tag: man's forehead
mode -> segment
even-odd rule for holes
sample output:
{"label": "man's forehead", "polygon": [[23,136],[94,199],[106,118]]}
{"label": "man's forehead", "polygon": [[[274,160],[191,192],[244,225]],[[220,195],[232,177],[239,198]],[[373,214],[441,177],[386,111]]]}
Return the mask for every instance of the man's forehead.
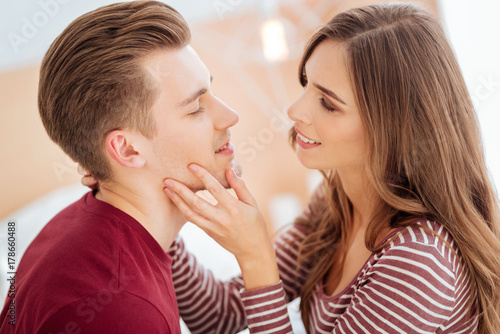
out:
{"label": "man's forehead", "polygon": [[205,81],[209,73],[205,65],[191,46],[188,45],[180,49],[166,49],[157,51],[145,57],[143,61],[143,65],[146,70],[155,80],[159,81],[170,80],[174,78],[179,79],[181,78],[190,79],[200,78],[204,76]]}
{"label": "man's forehead", "polygon": [[162,104],[166,103],[176,108],[182,107],[194,101],[210,89],[211,74],[193,49],[189,45],[181,49],[158,51],[144,59],[143,64],[145,69],[158,86],[160,93],[159,99],[157,102]]}

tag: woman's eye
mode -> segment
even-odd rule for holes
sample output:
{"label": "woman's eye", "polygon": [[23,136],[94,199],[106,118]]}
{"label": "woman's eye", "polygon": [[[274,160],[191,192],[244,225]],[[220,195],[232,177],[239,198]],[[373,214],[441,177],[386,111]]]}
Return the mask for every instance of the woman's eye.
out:
{"label": "woman's eye", "polygon": [[336,108],[327,103],[325,99],[322,97],[321,99],[320,97],[320,102],[323,107],[324,108],[329,111],[332,112],[337,110]]}
{"label": "woman's eye", "polygon": [[304,88],[306,86],[308,82],[307,77],[305,74],[302,74],[301,79],[301,83]]}

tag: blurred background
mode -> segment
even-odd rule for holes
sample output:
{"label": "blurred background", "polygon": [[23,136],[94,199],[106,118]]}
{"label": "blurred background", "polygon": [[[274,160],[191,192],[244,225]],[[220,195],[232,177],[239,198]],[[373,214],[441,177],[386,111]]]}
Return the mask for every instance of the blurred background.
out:
{"label": "blurred background", "polygon": [[[313,31],[337,13],[345,9],[385,1],[339,0],[172,0],[167,2],[181,12],[191,26],[193,38],[192,44],[214,76],[213,89],[218,96],[240,114],[240,121],[232,130],[237,158],[243,167],[244,177],[260,204],[272,231],[289,222],[305,205],[309,193],[320,178],[318,174],[307,170],[300,165],[288,143],[287,132],[291,124],[286,115],[287,106],[297,97],[301,89],[297,79],[297,67],[306,41]],[[80,182],[75,165],[47,136],[38,115],[36,102],[39,66],[44,53],[55,38],[72,20],[84,13],[112,2],[108,0],[73,1],[67,0],[24,0],[3,3],[0,15],[0,150],[2,157],[0,180],[3,189],[0,193],[0,218],[15,219],[17,210],[54,191]],[[500,3],[486,0],[471,1],[461,0],[423,0],[415,2],[441,19],[456,52],[480,119],[489,169],[495,182],[500,182],[500,135],[498,130],[500,97],[500,24],[497,18]]]}
{"label": "blurred background", "polygon": [[[244,169],[244,176],[272,226],[278,226],[289,220],[305,203],[308,192],[318,179],[317,175],[308,171],[299,164],[293,151],[287,143],[287,133],[290,123],[286,116],[286,108],[298,95],[301,89],[297,79],[298,62],[307,39],[311,32],[338,12],[350,8],[384,1],[329,0],[172,0],[167,2],[182,13],[192,28],[193,38],[192,44],[215,77],[213,88],[217,95],[240,114],[240,123],[232,130],[237,157]],[[0,217],[5,217],[35,199],[53,190],[79,182],[76,166],[47,136],[39,118],[36,104],[39,64],[50,43],[73,19],[86,12],[113,2],[108,0],[73,1],[67,0],[25,0],[4,2],[0,15],[0,149],[2,156],[0,183],[4,189],[0,193]],[[498,109],[500,98],[500,50],[498,13],[500,4],[494,1],[480,0],[472,2],[464,0],[426,0],[416,2],[441,19],[453,44],[480,118],[489,167],[495,182],[500,182],[499,120]],[[272,205],[287,205],[286,214],[275,214]]]}
{"label": "blurred background", "polygon": [[[214,76],[213,90],[219,97],[240,114],[240,121],[232,131],[237,157],[243,168],[243,176],[262,208],[272,231],[290,222],[302,209],[311,190],[320,180],[319,175],[302,167],[288,143],[287,133],[291,124],[286,115],[286,108],[302,91],[297,79],[297,67],[306,41],[313,31],[340,11],[350,8],[388,1],[336,0],[166,0],[181,13],[192,27],[192,44]],[[47,136],[39,118],[36,104],[39,64],[50,43],[74,19],[84,13],[115,1],[103,0],[24,0],[3,2],[0,14],[0,140],[1,163],[0,222],[15,220],[18,225],[18,239],[20,250],[24,249],[45,223],[63,207],[79,198],[87,189],[81,186],[75,165]],[[489,0],[423,0],[414,2],[440,18],[455,50],[479,117],[491,177],[497,185],[500,181],[500,117],[498,112],[500,104],[500,23],[497,17],[500,10],[500,3]],[[231,256],[225,253],[192,226],[186,226],[182,233],[192,239],[191,245],[198,244],[200,261],[204,263],[212,262],[223,278],[238,271]],[[4,251],[4,230],[2,226],[0,254]]]}

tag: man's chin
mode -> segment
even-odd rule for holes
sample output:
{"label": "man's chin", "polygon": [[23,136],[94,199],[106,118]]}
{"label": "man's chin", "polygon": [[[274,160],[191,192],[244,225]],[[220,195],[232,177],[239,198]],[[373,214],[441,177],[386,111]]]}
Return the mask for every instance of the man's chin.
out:
{"label": "man's chin", "polygon": [[241,177],[242,173],[242,168],[240,164],[237,160],[233,159],[232,163],[232,167],[235,172],[235,174],[239,177]]}
{"label": "man's chin", "polygon": [[[225,170],[223,170],[216,174],[212,171],[209,171],[225,189],[229,189],[231,188],[226,178]],[[242,174],[242,170],[241,166],[237,160],[232,160],[231,164],[231,168],[235,171],[235,174],[240,178]],[[206,187],[200,182],[200,184],[189,186],[188,187],[194,192],[205,190],[206,190]]]}
{"label": "man's chin", "polygon": [[[225,177],[225,175],[221,175],[223,176],[214,176],[219,183],[226,189],[230,189],[229,183],[228,182]],[[196,184],[198,185],[193,185],[191,186],[187,185],[190,190],[194,192],[203,191],[203,190],[207,190],[205,186],[202,184]]]}

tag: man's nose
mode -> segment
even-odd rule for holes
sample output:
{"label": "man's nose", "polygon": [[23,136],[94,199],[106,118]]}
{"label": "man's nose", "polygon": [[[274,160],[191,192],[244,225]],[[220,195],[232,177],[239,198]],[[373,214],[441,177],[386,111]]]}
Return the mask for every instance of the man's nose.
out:
{"label": "man's nose", "polygon": [[214,110],[214,125],[217,130],[225,130],[235,125],[239,120],[239,116],[234,110],[229,107],[222,101],[216,97],[214,97],[212,109]]}

